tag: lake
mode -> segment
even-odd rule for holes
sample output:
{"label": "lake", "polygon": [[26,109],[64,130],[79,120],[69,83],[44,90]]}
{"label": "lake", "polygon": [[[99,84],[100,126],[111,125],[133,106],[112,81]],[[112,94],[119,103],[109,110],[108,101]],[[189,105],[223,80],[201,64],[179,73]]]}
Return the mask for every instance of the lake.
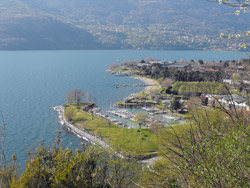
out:
{"label": "lake", "polygon": [[137,59],[140,60],[147,57],[168,60],[176,60],[183,59],[188,61],[192,59],[197,60],[199,59],[212,61],[229,60],[248,57],[244,53],[236,52],[215,52],[193,51],[155,51],[121,50],[100,51],[96,50],[84,51],[0,51],[0,110],[3,114],[7,124],[5,150],[7,158],[11,159],[11,154],[16,153],[18,162],[22,162],[22,167],[26,158],[26,152],[32,150],[33,145],[35,148],[43,138],[46,145],[52,145],[56,138],[58,130],[62,130],[62,139],[65,147],[70,147],[74,149],[80,146],[81,140],[73,134],[65,130],[58,122],[57,113],[51,109],[53,106],[60,105],[66,102],[66,96],[69,91],[78,88],[82,88],[84,92],[88,92],[96,98],[99,105],[105,109],[109,108],[110,104],[120,100],[131,93],[140,91],[143,88],[129,87],[116,89],[116,85],[121,84],[136,84],[142,82],[128,77],[116,77],[105,71],[111,63]]}

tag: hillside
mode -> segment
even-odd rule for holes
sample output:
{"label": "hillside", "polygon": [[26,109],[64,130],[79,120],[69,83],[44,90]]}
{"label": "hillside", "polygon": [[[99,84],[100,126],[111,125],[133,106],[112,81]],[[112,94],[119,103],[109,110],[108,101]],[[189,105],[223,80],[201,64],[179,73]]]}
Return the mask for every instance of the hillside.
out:
{"label": "hillside", "polygon": [[205,1],[199,1],[191,0],[187,1],[181,0],[176,1],[164,0],[121,0],[117,1],[113,0],[51,0],[12,0],[8,1],[0,0],[0,49],[104,49],[132,49],[199,49],[204,50],[211,49],[215,50],[222,49],[236,49],[238,46],[233,46],[231,41],[221,41],[218,36],[221,32],[243,30],[249,30],[248,25],[249,15],[241,16],[229,15],[216,16],[217,13],[235,12],[233,10]]}

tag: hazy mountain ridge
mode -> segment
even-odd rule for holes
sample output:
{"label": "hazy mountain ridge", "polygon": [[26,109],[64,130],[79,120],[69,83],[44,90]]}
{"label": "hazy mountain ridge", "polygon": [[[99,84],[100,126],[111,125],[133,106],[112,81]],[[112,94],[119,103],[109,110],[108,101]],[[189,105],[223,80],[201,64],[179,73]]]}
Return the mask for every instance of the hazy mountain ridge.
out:
{"label": "hazy mountain ridge", "polygon": [[[217,13],[229,11],[218,5],[210,3],[204,0],[199,1],[191,0],[188,1],[182,0],[175,1],[167,0],[82,0],[12,0],[8,1],[0,0],[0,49],[27,49],[31,48],[40,49],[55,49],[66,49],[125,48],[158,49],[214,49],[218,43],[218,48],[226,48],[231,45],[230,41],[219,41],[218,37],[219,33],[228,30],[246,29],[248,25],[249,15],[238,17],[234,15],[230,16],[216,16]],[[35,44],[31,43],[35,41],[41,41]],[[59,23],[60,29],[55,28]]]}
{"label": "hazy mountain ridge", "polygon": [[0,14],[1,20],[0,26],[1,30],[0,35],[0,50],[26,50],[55,49],[94,49],[98,48],[101,49],[105,46],[99,42],[93,35],[82,29],[77,28],[72,24],[56,19],[54,15],[42,11],[23,2],[19,1],[12,0],[7,2],[5,1],[0,1],[1,10]]}

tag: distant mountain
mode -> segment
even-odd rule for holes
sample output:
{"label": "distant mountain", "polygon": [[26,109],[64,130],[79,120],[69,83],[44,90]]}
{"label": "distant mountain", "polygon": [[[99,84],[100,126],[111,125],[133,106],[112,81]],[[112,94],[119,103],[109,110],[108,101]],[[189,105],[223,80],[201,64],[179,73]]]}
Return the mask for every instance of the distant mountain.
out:
{"label": "distant mountain", "polygon": [[9,2],[1,1],[0,4],[2,10],[0,14],[0,29],[0,50],[28,50],[61,49],[100,49],[107,47],[99,41],[91,34],[83,29],[78,28],[73,24],[62,21],[47,13],[39,10],[19,1],[10,0]]}
{"label": "distant mountain", "polygon": [[6,36],[6,42],[2,42],[0,48],[2,50],[41,50],[48,49],[46,50],[55,49],[61,50],[64,49],[100,49],[104,48],[104,45],[97,41],[93,35],[81,29],[75,27],[71,25],[60,22],[51,18],[23,18],[18,20],[18,23],[8,26],[6,30],[1,33],[2,35]]}
{"label": "distant mountain", "polygon": [[221,5],[210,3],[205,0],[178,0],[174,1],[170,0],[7,0],[0,0],[0,50],[39,49],[131,49],[129,48],[151,49],[236,49],[234,42],[225,40],[223,41],[218,37],[221,32],[235,32],[239,30],[249,30],[249,15],[243,16],[227,15],[216,16],[217,13],[222,14],[229,12],[234,12],[234,10]]}

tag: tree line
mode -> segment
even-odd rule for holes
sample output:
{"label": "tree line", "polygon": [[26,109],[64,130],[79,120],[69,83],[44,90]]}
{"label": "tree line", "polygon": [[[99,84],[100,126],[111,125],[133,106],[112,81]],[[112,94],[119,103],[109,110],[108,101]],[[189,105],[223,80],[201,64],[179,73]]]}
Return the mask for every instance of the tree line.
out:
{"label": "tree line", "polygon": [[80,104],[81,100],[82,102],[82,97],[84,96],[87,102],[91,102],[90,101],[92,97],[95,104],[96,102],[96,98],[91,96],[92,95],[88,92],[85,92],[85,94],[82,90],[82,88],[79,88],[75,89],[69,92],[66,97],[68,102],[71,103],[75,103]]}
{"label": "tree line", "polygon": [[210,95],[214,94],[218,95],[219,94],[225,94],[226,92],[226,91],[223,84],[216,82],[180,82],[178,81],[174,83],[171,90],[174,94],[175,93],[182,95],[189,96],[193,94],[195,94],[193,95],[201,93],[212,94]]}
{"label": "tree line", "polygon": [[224,73],[222,71],[214,72],[207,71],[203,72],[196,71],[178,70],[169,70],[169,68],[168,67],[154,66],[153,67],[144,65],[146,66],[139,67],[138,69],[139,75],[148,76],[151,78],[155,79],[164,78],[164,79],[169,78],[173,79],[175,81],[194,82],[201,82],[208,81],[213,82],[213,81],[217,82],[221,82],[224,77]]}
{"label": "tree line", "polygon": [[1,166],[0,173],[1,187],[24,188],[49,188],[53,187],[68,188],[80,188],[84,187],[89,188],[96,188],[129,187],[133,186],[133,182],[137,182],[142,168],[132,159],[123,159],[114,154],[115,155],[110,154],[109,152],[93,146],[89,146],[83,143],[82,142],[82,147],[74,151],[68,148],[63,148],[59,132],[57,139],[53,147],[46,148],[42,142],[34,153],[27,153],[28,159],[26,163],[25,170],[21,175],[19,172],[19,166],[16,162],[16,157],[13,157],[13,161],[8,164],[6,163]]}

